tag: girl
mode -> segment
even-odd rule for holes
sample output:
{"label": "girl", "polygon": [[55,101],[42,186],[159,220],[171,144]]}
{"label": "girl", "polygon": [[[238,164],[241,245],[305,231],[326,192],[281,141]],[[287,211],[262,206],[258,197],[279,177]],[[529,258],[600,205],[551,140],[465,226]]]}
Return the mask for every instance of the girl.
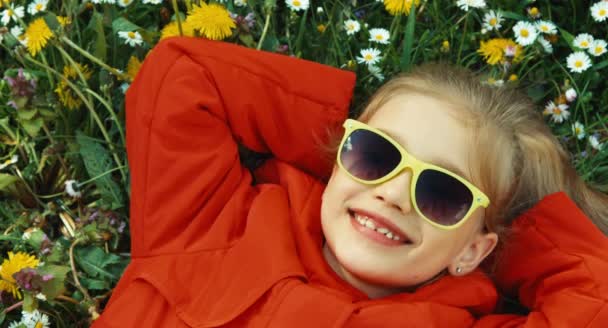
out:
{"label": "girl", "polygon": [[[569,166],[567,157],[541,120],[532,112],[532,104],[510,91],[485,87],[463,72],[430,65],[414,73],[394,79],[378,91],[358,120],[345,120],[356,77],[351,73],[311,62],[202,39],[174,38],[161,42],[150,54],[127,94],[128,153],[132,175],[131,211],[132,261],[119,282],[102,316],[94,322],[94,327],[464,327],[517,327],[599,327],[608,322],[608,240],[586,215],[606,232],[607,197],[587,189]],[[496,285],[478,267],[503,239],[507,224],[514,231],[496,265],[495,283],[503,292],[516,298],[531,311],[528,315],[498,314]],[[251,174],[239,161],[237,144],[274,155]],[[330,130],[342,127],[334,164],[324,161],[318,146]]]}

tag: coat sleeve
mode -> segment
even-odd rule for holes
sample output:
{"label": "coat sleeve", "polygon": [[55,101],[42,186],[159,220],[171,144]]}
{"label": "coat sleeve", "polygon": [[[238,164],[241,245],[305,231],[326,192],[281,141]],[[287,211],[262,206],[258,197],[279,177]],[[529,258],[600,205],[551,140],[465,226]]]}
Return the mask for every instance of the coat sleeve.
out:
{"label": "coat sleeve", "polygon": [[[226,205],[240,191],[252,184],[250,174],[239,163],[237,144],[241,143],[252,150],[270,153],[278,159],[294,165],[316,176],[329,173],[328,164],[320,160],[318,144],[330,126],[338,126],[346,118],[355,80],[354,73],[303,60],[242,47],[232,44],[195,38],[177,38],[162,40],[150,53],[126,94],[127,151],[131,174],[131,225],[132,253],[133,257],[177,253],[190,250],[188,246],[207,232]],[[243,211],[237,206],[231,206],[230,211]],[[246,217],[235,212],[232,217]]]}
{"label": "coat sleeve", "polygon": [[492,315],[481,318],[474,327],[527,327],[531,328],[552,327],[606,327],[608,323],[608,239],[575,204],[565,193],[561,192],[548,196],[514,223],[514,236],[501,257],[498,268],[497,281],[500,289],[519,298],[520,302],[531,311],[527,316],[507,315]]}

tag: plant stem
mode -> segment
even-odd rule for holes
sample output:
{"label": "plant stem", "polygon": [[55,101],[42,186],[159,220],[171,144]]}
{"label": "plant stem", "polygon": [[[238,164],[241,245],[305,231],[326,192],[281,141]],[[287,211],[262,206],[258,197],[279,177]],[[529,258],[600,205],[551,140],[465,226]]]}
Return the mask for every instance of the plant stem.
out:
{"label": "plant stem", "polygon": [[181,22],[181,18],[178,6],[176,0],[172,0],[172,5],[176,19],[177,25],[178,25],[178,29],[180,36],[184,36]]}
{"label": "plant stem", "polygon": [[468,11],[465,15],[465,20],[464,25],[463,32],[457,56],[457,60],[456,63],[459,64],[460,64],[461,54],[463,47],[465,41],[468,24],[468,19],[469,15]]}
{"label": "plant stem", "polygon": [[70,264],[71,266],[73,277],[76,287],[82,292],[84,296],[86,301],[91,301],[91,298],[87,290],[81,285],[79,280],[77,276],[77,272],[76,268],[73,254],[73,250],[76,245],[82,241],[82,239],[78,238],[74,240],[70,246],[69,251]]}
{"label": "plant stem", "polygon": [[108,65],[91,54],[74,43],[67,37],[63,36],[60,40],[83,55],[85,57],[112,73],[114,75],[122,79],[127,80],[130,78],[127,74],[119,72],[118,70]]}
{"label": "plant stem", "polygon": [[263,43],[267,33],[270,23],[271,12],[269,11],[266,15],[265,23],[264,26],[263,31],[257,46],[256,49],[259,50],[261,49]]}
{"label": "plant stem", "polygon": [[20,301],[10,306],[3,310],[3,311],[5,314],[13,310],[22,306],[23,305],[23,301]]}

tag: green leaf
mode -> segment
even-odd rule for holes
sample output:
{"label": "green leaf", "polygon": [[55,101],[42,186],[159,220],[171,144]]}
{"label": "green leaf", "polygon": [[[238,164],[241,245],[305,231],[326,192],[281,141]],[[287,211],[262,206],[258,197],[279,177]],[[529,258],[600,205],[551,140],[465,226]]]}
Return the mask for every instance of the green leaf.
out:
{"label": "green leaf", "polygon": [[41,115],[43,118],[54,119],[58,116],[54,111],[46,109],[39,109],[38,111]]}
{"label": "green leaf", "polygon": [[412,4],[406,25],[404,39],[404,46],[402,52],[400,64],[402,71],[409,71],[411,67],[412,63],[412,57],[414,37],[415,30],[416,16],[416,9],[415,2],[412,1]]}
{"label": "green leaf", "polygon": [[506,18],[507,18],[519,21],[526,21],[529,19],[525,16],[511,11],[502,11],[501,9],[500,13]]}
{"label": "green leaf", "polygon": [[121,208],[125,206],[124,198],[118,185],[111,177],[111,175],[105,173],[113,168],[109,152],[99,143],[93,139],[86,136],[80,131],[76,131],[76,140],[80,147],[80,154],[83,160],[89,176],[94,177],[99,177],[94,181],[101,194],[102,198],[101,202],[111,209]]}
{"label": "green leaf", "polygon": [[46,275],[49,274],[53,276],[53,278],[49,280],[42,283],[42,288],[41,292],[50,300],[55,298],[61,294],[65,291],[65,281],[67,273],[71,270],[68,266],[50,265],[45,265],[42,267],[38,268],[38,272],[42,275]]}
{"label": "green leaf", "polygon": [[573,42],[575,38],[572,34],[565,30],[566,29],[559,28],[560,32],[567,43],[567,44],[573,51],[577,51],[577,50],[574,46]]}
{"label": "green leaf", "polygon": [[42,127],[43,123],[42,117],[38,117],[32,120],[25,120],[21,121],[21,124],[26,132],[32,137],[37,137],[38,133]]}
{"label": "green leaf", "polygon": [[117,34],[117,33],[122,31],[127,32],[139,30],[142,28],[123,17],[119,17],[112,22],[112,28],[114,33]]}
{"label": "green leaf", "polygon": [[36,108],[26,109],[24,108],[17,111],[17,115],[20,119],[24,120],[28,120],[32,119],[37,113],[38,111]]}
{"label": "green leaf", "polygon": [[77,249],[75,258],[82,269],[91,277],[103,277],[111,279],[113,281],[117,281],[120,275],[128,263],[125,259],[115,254],[109,253],[105,253],[101,248],[94,246],[88,246],[88,247]]}
{"label": "green leaf", "polygon": [[0,190],[2,190],[19,180],[18,178],[12,175],[3,173],[0,173]]}
{"label": "green leaf", "polygon": [[96,11],[91,18],[90,27],[95,31],[94,36],[93,51],[93,55],[98,58],[105,63],[107,56],[107,43],[103,23],[103,15]]}
{"label": "green leaf", "polygon": [[24,295],[23,303],[22,307],[24,311],[28,312],[32,312],[37,309],[37,300],[31,293],[27,292]]}
{"label": "green leaf", "polygon": [[83,286],[84,287],[89,290],[106,290],[111,288],[110,283],[104,280],[95,279],[83,277],[79,279],[81,280],[80,281]]}

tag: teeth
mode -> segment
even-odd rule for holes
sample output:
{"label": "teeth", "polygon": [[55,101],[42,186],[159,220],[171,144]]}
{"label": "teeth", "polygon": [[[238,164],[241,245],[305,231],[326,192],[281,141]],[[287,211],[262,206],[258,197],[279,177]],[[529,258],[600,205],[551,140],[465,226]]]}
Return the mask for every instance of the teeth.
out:
{"label": "teeth", "polygon": [[389,229],[385,228],[376,228],[376,227],[373,221],[367,217],[358,215],[356,213],[355,218],[362,226],[375,231],[386,236],[389,239],[396,240],[394,241],[399,241],[400,237],[393,234]]}

